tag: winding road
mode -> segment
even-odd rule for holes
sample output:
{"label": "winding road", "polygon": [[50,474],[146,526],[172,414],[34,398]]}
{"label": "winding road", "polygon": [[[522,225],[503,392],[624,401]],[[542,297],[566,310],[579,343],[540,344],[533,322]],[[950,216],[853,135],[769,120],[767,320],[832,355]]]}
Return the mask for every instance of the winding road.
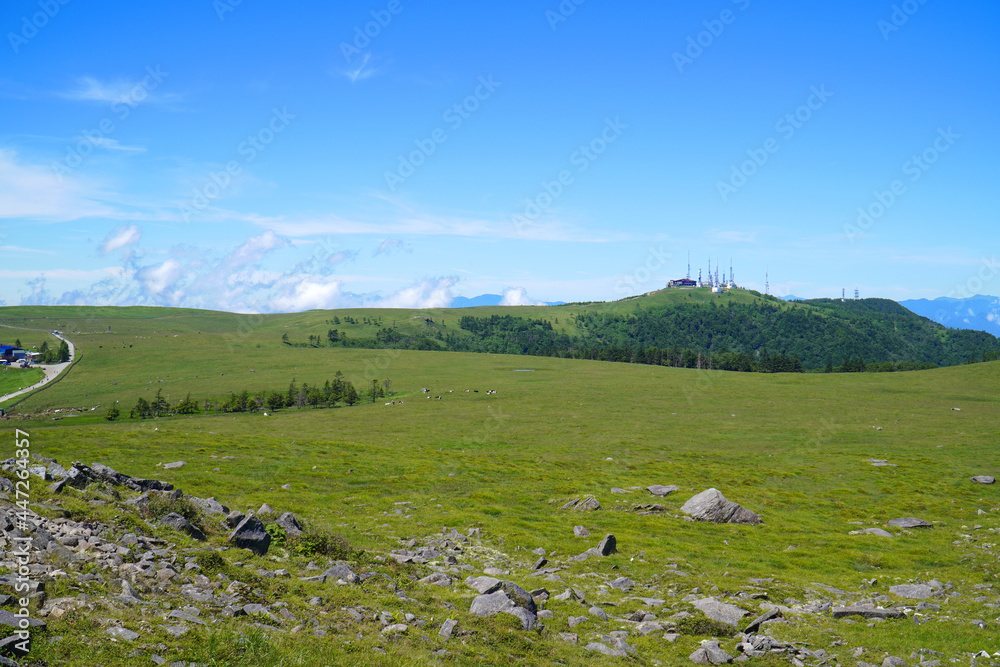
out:
{"label": "winding road", "polygon": [[[75,357],[75,347],[72,342],[60,334],[49,331],[48,332],[68,344],[70,353],[70,360],[64,363],[45,365],[40,364],[36,366],[44,371],[44,376],[42,380],[24,389],[15,392],[0,396],[0,404],[18,396],[25,394],[45,385],[57,377],[67,369],[71,364]],[[16,328],[6,325],[0,325],[7,328]],[[39,331],[45,331],[47,330],[37,329]]]}

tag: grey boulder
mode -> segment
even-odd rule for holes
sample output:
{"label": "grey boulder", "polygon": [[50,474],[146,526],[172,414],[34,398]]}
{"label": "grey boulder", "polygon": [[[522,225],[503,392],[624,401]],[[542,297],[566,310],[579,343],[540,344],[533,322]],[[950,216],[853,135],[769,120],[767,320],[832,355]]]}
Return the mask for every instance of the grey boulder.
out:
{"label": "grey boulder", "polygon": [[691,661],[697,664],[711,664],[715,665],[732,663],[733,657],[725,651],[721,649],[717,641],[703,641],[701,647],[694,651],[689,657]]}
{"label": "grey boulder", "polygon": [[480,595],[473,599],[469,613],[476,616],[487,617],[502,613],[513,615],[520,619],[524,630],[529,630],[533,628],[536,621],[536,616],[533,612],[519,606],[502,590],[497,590],[496,592]]}
{"label": "grey boulder", "polygon": [[601,556],[608,556],[617,552],[616,537],[612,534],[607,534],[600,543],[597,548],[598,554]]}
{"label": "grey boulder", "polygon": [[652,485],[646,488],[653,496],[664,497],[671,493],[679,490],[679,487],[672,485]]}
{"label": "grey boulder", "polygon": [[482,595],[490,594],[500,589],[503,582],[497,578],[486,576],[481,576],[477,577],[469,577],[465,580],[465,584]]}
{"label": "grey boulder", "polygon": [[891,608],[887,609],[864,605],[853,605],[844,607],[832,607],[831,612],[834,618],[842,618],[850,616],[859,616],[864,618],[873,619],[905,618],[905,612],[899,609]]}
{"label": "grey boulder", "polygon": [[723,523],[758,524],[762,521],[758,515],[734,502],[727,500],[720,491],[714,488],[710,488],[692,497],[681,507],[681,511],[691,516],[696,520]]}
{"label": "grey boulder", "polygon": [[898,518],[890,520],[887,524],[889,526],[908,529],[913,528],[932,528],[933,524],[918,518],[910,517],[906,518]]}
{"label": "grey boulder", "polygon": [[714,598],[704,598],[691,603],[693,606],[704,613],[709,619],[733,626],[737,626],[742,618],[748,614],[748,612],[740,608],[730,604],[724,603]]}
{"label": "grey boulder", "polygon": [[202,541],[206,540],[207,538],[204,532],[177,512],[172,512],[160,519],[160,525],[169,527],[186,534],[191,537],[197,540]]}
{"label": "grey boulder", "polygon": [[266,555],[272,538],[266,531],[262,522],[251,514],[241,520],[229,537],[229,541],[237,547],[247,549],[260,556]]}
{"label": "grey boulder", "polygon": [[601,507],[600,502],[592,496],[590,496],[583,498],[577,498],[570,501],[561,507],[561,509],[581,511],[597,510]]}
{"label": "grey boulder", "polygon": [[903,584],[889,587],[889,592],[899,597],[914,599],[927,599],[934,595],[935,591],[931,586],[924,584]]}
{"label": "grey boulder", "polygon": [[971,476],[971,481],[981,484],[991,484],[995,483],[995,478],[991,476],[981,475],[977,475],[972,477]]}
{"label": "grey boulder", "polygon": [[187,496],[188,500],[200,508],[204,513],[214,515],[214,514],[229,515],[230,511],[229,508],[222,504],[213,497],[207,498],[201,498],[193,496]]}
{"label": "grey boulder", "polygon": [[294,515],[290,512],[285,512],[276,520],[276,524],[284,530],[287,537],[292,538],[298,537],[302,535],[304,531]]}

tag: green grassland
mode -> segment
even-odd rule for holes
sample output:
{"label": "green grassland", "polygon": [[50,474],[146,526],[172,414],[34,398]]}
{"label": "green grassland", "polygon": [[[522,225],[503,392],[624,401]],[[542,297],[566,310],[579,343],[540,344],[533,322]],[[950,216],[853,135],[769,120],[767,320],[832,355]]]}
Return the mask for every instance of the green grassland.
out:
{"label": "green grassland", "polygon": [[[537,546],[564,556],[582,552],[607,532],[617,535],[620,552],[611,558],[572,564],[562,578],[625,575],[644,585],[673,586],[681,598],[694,586],[736,591],[751,577],[775,577],[774,601],[808,599],[812,581],[857,591],[865,580],[878,578],[877,591],[918,578],[953,582],[964,598],[948,602],[951,613],[929,622],[845,623],[829,619],[781,626],[780,638],[829,647],[831,633],[842,641],[841,664],[855,664],[846,649],[857,646],[906,658],[918,646],[947,653],[998,649],[997,610],[975,601],[973,584],[1000,583],[996,556],[981,544],[997,540],[1000,489],[969,482],[971,474],[1000,476],[996,447],[1000,420],[1000,362],[907,373],[821,375],[732,373],[535,357],[335,348],[290,348],[279,343],[283,331],[325,333],[328,319],[345,311],[265,316],[145,309],[3,308],[0,321],[18,326],[61,330],[84,352],[80,362],[62,381],[17,405],[35,452],[61,461],[102,462],[130,475],[168,480],[192,495],[217,497],[238,510],[265,503],[341,533],[353,546],[383,554],[404,539],[476,526],[511,566],[529,568]],[[401,406],[371,405],[322,410],[284,409],[272,414],[202,415],[105,423],[102,414],[117,399],[124,409],[161,388],[172,404],[190,392],[194,398],[221,397],[232,391],[287,388],[289,381],[320,383],[338,370],[357,383],[389,377]],[[459,587],[432,595],[457,607],[452,617],[482,632],[464,642],[447,644],[458,664],[497,664],[514,658],[528,664],[613,664],[559,640],[570,606],[549,605],[560,614],[551,631],[526,637],[467,616],[469,595]],[[303,636],[293,641],[270,638],[254,664],[433,664],[436,642],[359,640],[355,645]],[[760,527],[692,523],[673,517],[685,499],[709,486],[763,516]],[[81,619],[70,617],[49,626],[67,638],[44,654],[70,665],[73,651],[93,643],[107,664],[131,664]],[[698,642],[685,636],[676,646],[651,638],[636,638],[637,663],[683,664]],[[413,323],[457,328],[458,311],[354,311],[353,316]],[[651,500],[647,494],[611,495],[610,488],[676,483],[682,491],[662,500],[668,514],[646,516],[628,510]],[[934,522],[934,529],[889,539],[847,533],[910,515]],[[604,508],[586,515],[559,510],[564,500],[584,494],[597,496]],[[213,637],[162,639],[193,661]],[[355,601],[358,591],[325,587],[331,610]],[[54,421],[44,408],[81,408],[82,416]],[[690,582],[667,577],[671,564],[692,575]],[[572,527],[582,522],[594,537],[574,539]],[[503,308],[501,313],[532,317],[533,308]],[[158,463],[186,460],[184,468],[164,471]],[[872,467],[868,458],[888,459],[895,467]],[[985,631],[969,623],[972,617],[990,621]],[[503,641],[487,642],[487,629],[504,635]],[[294,586],[288,597],[316,594]],[[354,653],[379,645],[387,654]],[[412,503],[404,515],[393,511],[404,500]],[[696,298],[677,290],[661,298]]]}
{"label": "green grassland", "polygon": [[42,379],[44,375],[40,369],[33,368],[23,369],[15,367],[0,367],[0,395],[4,395],[25,388],[34,384]]}

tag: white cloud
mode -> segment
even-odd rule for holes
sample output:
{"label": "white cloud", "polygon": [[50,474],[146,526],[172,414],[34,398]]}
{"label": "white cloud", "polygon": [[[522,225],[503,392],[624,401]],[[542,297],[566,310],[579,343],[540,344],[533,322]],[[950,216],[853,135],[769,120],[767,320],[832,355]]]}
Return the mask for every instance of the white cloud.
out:
{"label": "white cloud", "polygon": [[625,234],[618,232],[591,232],[557,220],[529,224],[519,227],[504,219],[490,221],[481,218],[441,215],[417,212],[401,206],[405,210],[386,212],[380,222],[364,221],[344,218],[336,215],[330,215],[307,218],[268,217],[255,215],[229,217],[252,223],[291,238],[327,235],[370,235],[386,237],[401,236],[449,236],[473,238],[514,239],[533,241],[556,241],[580,243],[601,243],[628,238]]}
{"label": "white cloud", "polygon": [[9,279],[25,279],[32,280],[42,278],[46,278],[58,280],[91,281],[104,279],[110,276],[119,275],[123,269],[119,267],[105,267],[105,268],[89,270],[57,269],[46,270],[42,269],[15,270],[7,269],[0,269],[0,278]]}
{"label": "white cloud", "polygon": [[356,68],[345,70],[344,75],[353,83],[367,79],[375,75],[379,71],[371,63],[372,58],[370,53],[366,53],[361,62]]}
{"label": "white cloud", "polygon": [[137,84],[125,79],[120,79],[108,82],[103,82],[89,76],[79,78],[75,89],[61,94],[62,97],[73,100],[105,102],[110,103],[121,103],[131,99],[131,93]]}
{"label": "white cloud", "polygon": [[355,251],[342,251],[329,255],[326,259],[327,264],[331,265],[336,265],[348,261],[352,261],[356,259],[359,253]]}
{"label": "white cloud", "polygon": [[397,239],[384,239],[373,253],[373,257],[384,254],[390,254],[393,252],[398,250],[408,252],[412,252],[412,248],[402,241]]}
{"label": "white cloud", "polygon": [[76,80],[76,85],[73,89],[56,94],[60,97],[70,100],[96,102],[113,105],[125,104],[133,108],[141,104],[174,101],[181,97],[175,94],[152,94],[169,75],[158,66],[146,68],[142,78],[120,78],[106,81],[90,76],[81,77]]}
{"label": "white cloud", "polygon": [[444,308],[450,306],[454,298],[451,289],[459,280],[454,277],[445,277],[421,281],[402,289],[388,297],[369,304],[389,308],[421,309],[426,308]]}
{"label": "white cloud", "polygon": [[105,238],[99,248],[101,254],[106,255],[122,248],[138,243],[141,238],[141,233],[136,225],[122,226],[110,232]]}
{"label": "white cloud", "polygon": [[227,278],[227,285],[232,288],[241,287],[272,287],[282,278],[283,274],[274,271],[254,270],[252,271],[243,271],[232,274]]}
{"label": "white cloud", "polygon": [[184,268],[177,259],[171,258],[158,265],[145,267],[137,272],[136,277],[146,292],[156,295],[160,295],[170,288],[174,287],[177,282],[185,273]]}
{"label": "white cloud", "polygon": [[311,277],[286,286],[285,291],[271,298],[269,303],[271,311],[278,312],[297,312],[314,309],[330,309],[340,307],[343,300],[340,281],[331,278]]}
{"label": "white cloud", "polygon": [[80,136],[79,140],[92,143],[95,146],[108,150],[113,150],[129,152],[145,152],[145,147],[122,145],[118,140],[107,137],[99,137],[97,138]]}
{"label": "white cloud", "polygon": [[521,286],[516,288],[508,288],[504,290],[500,304],[502,306],[515,306],[544,305],[541,303],[533,300],[529,298],[526,289]]}
{"label": "white cloud", "polygon": [[48,250],[36,249],[10,245],[0,245],[0,251],[4,252],[19,253],[26,253],[39,254],[54,255],[58,253]]}
{"label": "white cloud", "polygon": [[260,261],[265,255],[274,250],[288,245],[288,241],[270,230],[260,235],[251,237],[232,253],[227,262],[237,267]]}
{"label": "white cloud", "polygon": [[60,176],[53,169],[39,165],[23,163],[14,152],[0,149],[0,218],[17,218],[55,222],[72,220],[87,217],[114,215],[113,209],[92,200],[92,193],[98,190],[95,184],[68,175]]}

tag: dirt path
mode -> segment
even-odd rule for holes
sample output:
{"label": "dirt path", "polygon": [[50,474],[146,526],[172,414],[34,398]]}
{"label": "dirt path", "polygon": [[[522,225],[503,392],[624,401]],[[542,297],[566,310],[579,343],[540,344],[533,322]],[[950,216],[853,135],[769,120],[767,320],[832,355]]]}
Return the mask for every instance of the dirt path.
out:
{"label": "dirt path", "polygon": [[45,374],[42,380],[24,389],[15,392],[0,396],[0,405],[8,400],[32,391],[47,384],[66,370],[70,365],[75,357],[75,347],[72,342],[60,334],[51,334],[68,344],[70,352],[70,361],[65,363],[46,365],[37,365],[36,367],[41,368]]}

